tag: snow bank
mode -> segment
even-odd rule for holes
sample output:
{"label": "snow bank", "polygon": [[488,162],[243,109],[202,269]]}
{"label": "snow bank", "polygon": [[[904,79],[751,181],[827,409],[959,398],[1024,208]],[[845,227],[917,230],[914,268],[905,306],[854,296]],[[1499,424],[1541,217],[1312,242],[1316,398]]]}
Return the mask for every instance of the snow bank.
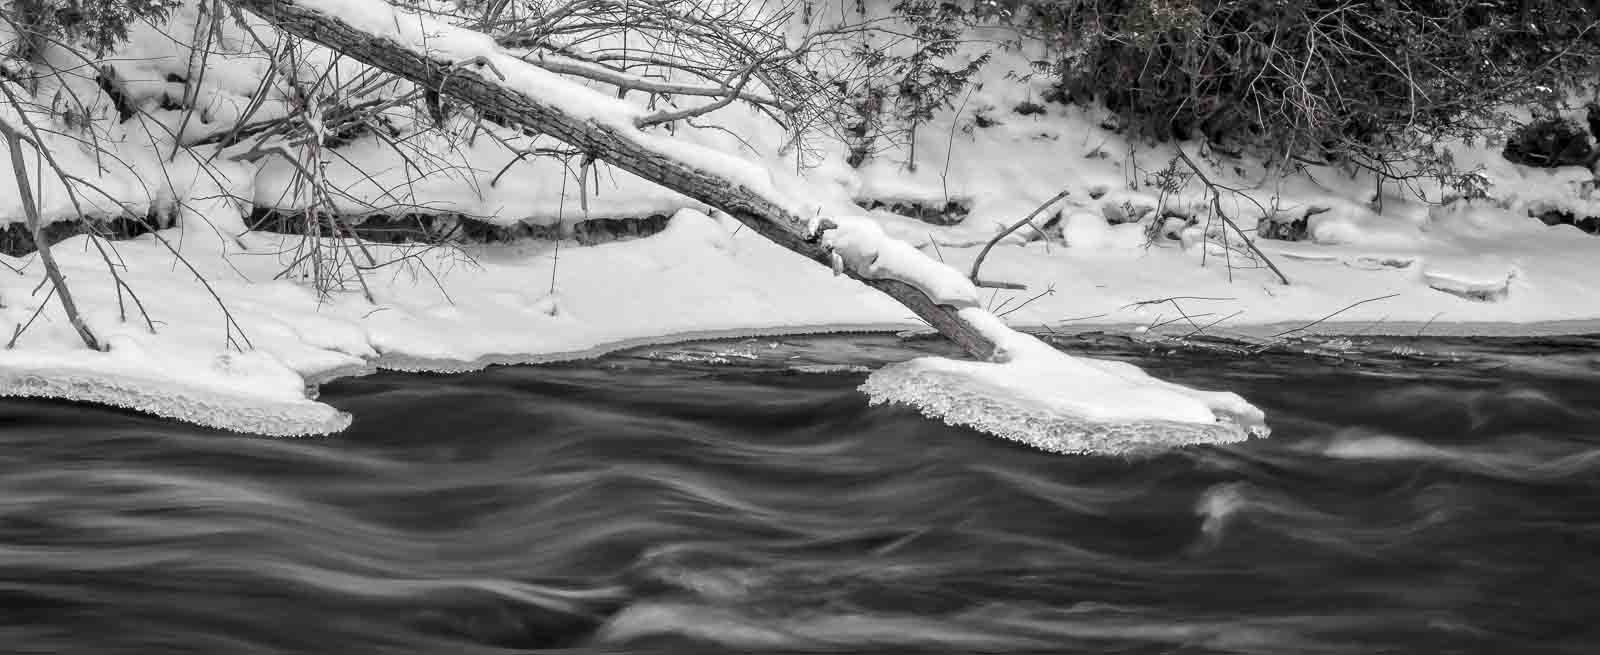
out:
{"label": "snow bank", "polygon": [[963,425],[1052,452],[1125,455],[1199,443],[1227,443],[1268,435],[1263,413],[1235,394],[1198,391],[1156,379],[1130,364],[1069,356],[1031,336],[1008,329],[989,313],[979,309],[966,309],[961,315],[997,342],[1000,352],[995,362],[960,361],[930,356],[892,365],[872,374],[861,388],[876,403],[899,403],[915,407],[926,415],[954,425]]}

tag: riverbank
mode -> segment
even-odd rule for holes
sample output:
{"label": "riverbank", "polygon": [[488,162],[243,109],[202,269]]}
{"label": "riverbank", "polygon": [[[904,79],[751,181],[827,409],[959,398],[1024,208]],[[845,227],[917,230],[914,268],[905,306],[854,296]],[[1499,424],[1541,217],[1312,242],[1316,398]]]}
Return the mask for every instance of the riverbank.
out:
{"label": "riverbank", "polygon": [[[52,397],[111,405],[223,429],[283,436],[340,431],[351,419],[314,399],[318,384],[381,370],[458,373],[494,365],[557,362],[679,341],[820,333],[925,331],[901,306],[723,220],[683,210],[659,236],[583,248],[531,241],[467,251],[429,250],[415,261],[455,264],[368,280],[373,302],[352,288],[320,296],[302,283],[274,279],[290,236],[247,233],[235,247],[217,247],[182,264],[150,237],[116,243],[126,265],[120,272],[149,312],[154,334],[133,309],[125,321],[115,313],[117,288],[97,254],[78,237],[57,248],[95,330],[111,351],[87,352],[47,296],[30,291],[23,276],[0,279],[5,318],[19,326],[46,304],[13,347],[0,352],[0,396]],[[1600,298],[1577,295],[1572,304],[1542,303],[1542,315],[1569,315],[1553,320],[1452,320],[1457,315],[1505,315],[1526,293],[1492,305],[1438,292],[1417,275],[1376,275],[1357,271],[1319,283],[1314,261],[1285,258],[1285,271],[1303,281],[1283,288],[1260,271],[1235,271],[1235,280],[1172,249],[1139,254],[1143,270],[1188,271],[1180,277],[1133,277],[1110,288],[1115,267],[1090,268],[1061,247],[1046,254],[1043,245],[1005,245],[989,257],[995,270],[1035,290],[994,291],[988,303],[1016,327],[1044,335],[1101,332],[1176,338],[1199,335],[1258,343],[1280,335],[1543,336],[1600,333]],[[1532,262],[1517,283],[1534,289],[1550,271]],[[940,253],[956,263],[973,256],[973,248],[951,248]],[[1399,287],[1359,284],[1381,279]],[[200,284],[189,266],[212,282]],[[1054,284],[1055,295],[1036,294]]]}
{"label": "riverbank", "polygon": [[[251,232],[232,242],[188,241],[180,261],[157,238],[181,238],[175,230],[113,243],[123,264],[114,270],[138,298],[123,292],[86,236],[69,239],[55,248],[93,331],[110,347],[106,353],[85,350],[56,303],[26,275],[0,277],[1,321],[23,328],[13,348],[0,350],[0,394],[70,399],[109,404],[227,430],[276,435],[319,434],[341,430],[350,420],[314,399],[317,384],[378,369],[454,373],[499,364],[537,363],[587,358],[622,349],[687,340],[828,332],[893,332],[925,329],[903,306],[787,251],[725,218],[683,209],[657,235],[587,247],[541,240],[445,248],[369,243],[375,257],[393,264],[321,295],[306,281],[279,276],[303,237]],[[1293,283],[1284,287],[1264,269],[1227,271],[1182,248],[1079,252],[1045,243],[1000,246],[989,256],[984,275],[1025,284],[1026,290],[987,290],[985,303],[1014,326],[1049,335],[1096,331],[1175,337],[1204,335],[1245,340],[1313,334],[1535,336],[1600,332],[1600,291],[1567,276],[1574,248],[1600,248],[1600,240],[1566,240],[1569,256],[1521,259],[1490,251],[1479,259],[1515,267],[1509,295],[1491,303],[1437,291],[1428,272],[1473,264],[1465,257],[1425,252],[1411,255],[1406,268],[1360,269],[1319,259],[1283,257],[1280,264]],[[978,249],[931,247],[936,256],[962,269]],[[1327,256],[1351,258],[1353,250],[1322,247]],[[27,270],[32,258],[8,258],[12,267]]]}

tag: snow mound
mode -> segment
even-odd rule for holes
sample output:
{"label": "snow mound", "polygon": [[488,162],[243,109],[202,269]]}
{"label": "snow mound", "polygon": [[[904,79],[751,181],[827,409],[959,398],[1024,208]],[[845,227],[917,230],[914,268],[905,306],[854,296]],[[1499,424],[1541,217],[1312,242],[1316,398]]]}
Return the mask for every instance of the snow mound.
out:
{"label": "snow mound", "polygon": [[992,362],[964,361],[927,357],[891,365],[872,374],[860,388],[874,404],[901,403],[953,425],[962,425],[1056,453],[1126,455],[1147,453],[1190,444],[1236,442],[1269,434],[1262,412],[1234,393],[1200,391],[1155,379],[1133,364],[1072,357],[1028,335],[987,330],[988,335],[1005,337],[996,340],[1002,354]]}
{"label": "snow mound", "polygon": [[27,367],[7,366],[0,369],[0,396],[64,399],[113,406],[228,431],[274,436],[303,436],[336,433],[350,426],[351,415],[325,404],[307,399],[289,400],[231,394],[103,371],[77,370],[58,367]]}
{"label": "snow mound", "polygon": [[1517,278],[1517,270],[1513,268],[1497,274],[1492,272],[1475,274],[1468,272],[1448,270],[1437,270],[1430,266],[1423,274],[1424,281],[1429,288],[1476,302],[1501,302],[1509,297],[1512,283]]}

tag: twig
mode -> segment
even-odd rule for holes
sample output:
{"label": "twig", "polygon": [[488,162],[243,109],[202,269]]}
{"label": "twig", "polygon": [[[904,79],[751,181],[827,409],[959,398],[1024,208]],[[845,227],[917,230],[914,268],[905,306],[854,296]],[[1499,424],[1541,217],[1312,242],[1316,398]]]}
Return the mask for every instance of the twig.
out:
{"label": "twig", "polygon": [[561,244],[561,240],[558,235],[556,241],[553,256],[549,294],[554,294],[556,290],[556,285],[559,262],[559,255]]}
{"label": "twig", "polygon": [[1212,181],[1188,155],[1180,145],[1176,149],[1180,158],[1188,165],[1208,188],[1211,193],[1212,209],[1227,227],[1231,227],[1245,242],[1248,247],[1279,277],[1282,283],[1286,286],[1290,284],[1288,279],[1282,272],[1256,245],[1223,210],[1220,201],[1220,187]]}
{"label": "twig", "polygon": [[1201,333],[1206,330],[1222,322],[1242,314],[1245,310],[1240,310],[1218,319],[1181,336],[1178,340],[1184,340]]}
{"label": "twig", "polygon": [[997,312],[997,317],[1003,318],[1008,315],[1021,309],[1031,303],[1045,296],[1055,294],[1054,284],[1051,284],[1047,289],[1025,300],[1018,305],[1002,313]]}
{"label": "twig", "polygon": [[1420,327],[1413,338],[1415,339],[1421,337],[1423,333],[1443,312],[1437,312]]}
{"label": "twig", "polygon": [[1303,326],[1272,335],[1272,338],[1279,338],[1292,333],[1302,331],[1321,323],[1355,307],[1368,303],[1389,299],[1401,295],[1397,293],[1383,296],[1366,299],[1351,304]]}
{"label": "twig", "polygon": [[942,194],[945,202],[949,204],[950,200],[948,188],[948,174],[953,152],[953,144],[956,127],[973,91],[973,87],[969,87],[960,105],[956,110],[951,122],[947,137],[946,154],[944,165],[940,173]]}
{"label": "twig", "polygon": [[1106,317],[1108,314],[1102,313],[1100,314],[1062,319],[1057,323],[1065,323]]}
{"label": "twig", "polygon": [[[1049,207],[1069,195],[1070,191],[1065,189],[1039,206],[1022,220],[1011,225],[991,239],[980,252],[975,261],[969,277],[976,285],[987,286],[980,282],[979,274],[981,265],[989,252],[997,243],[1024,225],[1030,224],[1033,219]],[[1006,288],[1027,288],[1024,287],[1011,286]]]}
{"label": "twig", "polygon": [[1188,321],[1194,325],[1193,318],[1200,318],[1214,315],[1214,313],[1206,313],[1191,315],[1183,314],[1178,317],[1162,322],[1154,323],[1146,329],[1152,330],[1182,321]]}
{"label": "twig", "polygon": [[1139,301],[1122,306],[1120,309],[1166,303],[1176,300],[1222,301],[1232,301],[1237,299],[1230,297],[1210,297],[1188,296],[1176,296],[1164,298]]}
{"label": "twig", "polygon": [[7,350],[14,349],[17,342],[21,335],[25,333],[42,312],[44,308],[48,305],[50,299],[55,293],[55,287],[52,285],[43,301],[39,303],[27,322],[15,326],[13,334],[6,346]]}

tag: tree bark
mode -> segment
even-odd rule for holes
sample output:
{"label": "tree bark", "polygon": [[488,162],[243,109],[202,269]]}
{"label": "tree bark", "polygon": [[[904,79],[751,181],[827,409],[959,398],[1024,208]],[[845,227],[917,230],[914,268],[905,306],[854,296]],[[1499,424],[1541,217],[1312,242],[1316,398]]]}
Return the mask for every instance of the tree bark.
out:
{"label": "tree bark", "polygon": [[[556,104],[496,81],[480,64],[475,69],[471,61],[452,61],[437,53],[419,53],[383,34],[368,31],[316,9],[316,0],[229,0],[237,6],[251,11],[285,32],[324,45],[358,61],[411,80],[423,87],[474,106],[481,112],[499,116],[565,142],[626,171],[724,211],[754,231],[784,247],[822,265],[831,267],[830,252],[807,234],[807,221],[785,208],[781,202],[667,152],[651,148],[619,132],[618,128],[568,112]],[[989,337],[958,314],[960,308],[939,304],[918,288],[900,280],[865,277],[850,269],[845,273],[895,299],[975,358],[991,360],[997,347]]]}

